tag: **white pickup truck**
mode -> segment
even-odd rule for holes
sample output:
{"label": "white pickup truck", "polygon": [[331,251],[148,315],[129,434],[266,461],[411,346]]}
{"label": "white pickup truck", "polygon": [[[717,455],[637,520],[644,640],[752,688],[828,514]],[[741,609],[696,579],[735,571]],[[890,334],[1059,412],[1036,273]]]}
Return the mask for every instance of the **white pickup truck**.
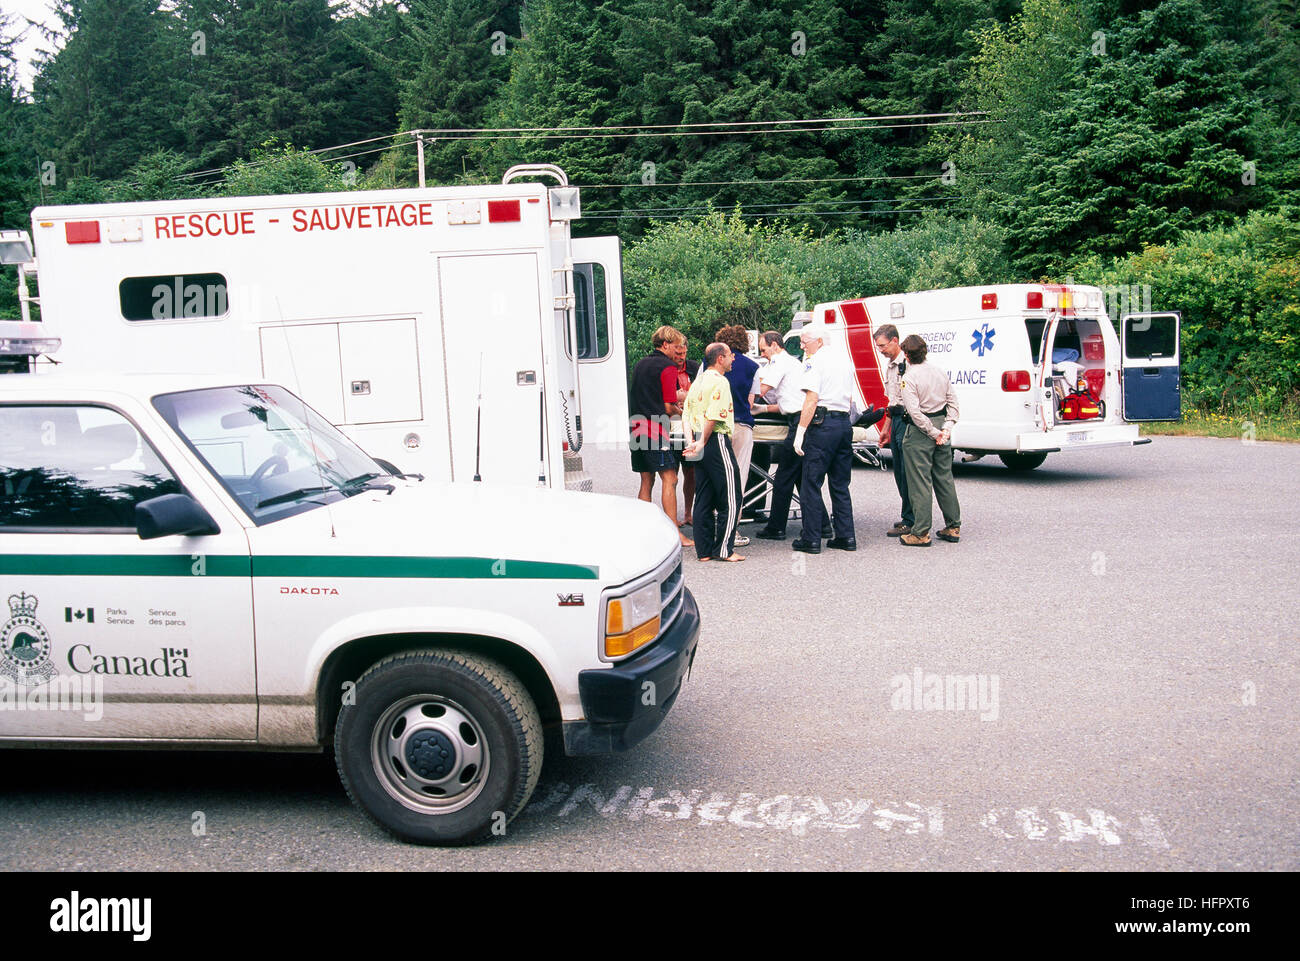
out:
{"label": "white pickup truck", "polygon": [[0,597],[0,746],[213,747],[282,751],[334,749],[342,783],[360,808],[395,835],[417,843],[466,844],[497,834],[525,806],[541,772],[544,728],[572,755],[623,751],[650,735],[673,704],[696,653],[700,614],[683,582],[679,538],[663,513],[639,501],[592,494],[428,482],[389,473],[284,387],[172,375],[67,376],[57,373],[0,375]]}

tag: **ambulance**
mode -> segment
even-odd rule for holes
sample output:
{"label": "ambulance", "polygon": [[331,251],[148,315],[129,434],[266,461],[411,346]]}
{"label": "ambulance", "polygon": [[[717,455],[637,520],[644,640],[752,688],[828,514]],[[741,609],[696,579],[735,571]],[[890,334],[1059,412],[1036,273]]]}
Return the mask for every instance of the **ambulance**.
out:
{"label": "ambulance", "polygon": [[[874,331],[884,324],[896,325],[901,339],[915,333],[928,344],[927,360],[947,370],[958,396],[960,415],[951,443],[971,459],[994,453],[1013,471],[1031,470],[1041,465],[1049,454],[1150,443],[1139,435],[1139,423],[1180,420],[1180,315],[1176,312],[1123,313],[1117,333],[1099,287],[1053,284],[1006,284],[924,291],[822,303],[813,308],[811,320],[824,322],[832,333],[827,347],[845,354],[855,368],[860,406],[885,406],[884,377],[887,361],[874,347]],[[888,443],[889,420],[880,421],[881,443]]]}
{"label": "ambulance", "polygon": [[581,215],[580,193],[558,166],[526,165],[510,168],[497,185],[43,207],[31,214],[35,258],[20,265],[24,317],[39,302],[40,318],[64,345],[59,359],[70,371],[179,370],[217,373],[286,384],[361,447],[397,471],[439,480],[592,489],[579,453],[592,435],[614,448],[627,443],[627,397],[620,248],[618,237],[573,238],[571,227]]}
{"label": "ambulance", "polygon": [[214,374],[28,373],[31,357],[57,347],[45,324],[2,321],[0,327],[0,414],[0,729],[0,746],[333,751],[343,785],[361,809],[395,836],[417,843],[462,844],[505,834],[537,784],[545,751],[582,756],[627,750],[650,736],[676,701],[694,658],[700,629],[698,607],[683,583],[681,538],[660,509],[636,500],[556,489],[456,483],[394,476],[287,388]]}

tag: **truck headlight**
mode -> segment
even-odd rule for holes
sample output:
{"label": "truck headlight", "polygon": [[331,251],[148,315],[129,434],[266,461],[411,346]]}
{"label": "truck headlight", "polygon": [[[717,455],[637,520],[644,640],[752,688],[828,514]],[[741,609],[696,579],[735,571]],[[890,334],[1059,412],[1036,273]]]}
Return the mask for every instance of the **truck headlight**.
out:
{"label": "truck headlight", "polygon": [[626,595],[613,597],[607,601],[604,640],[604,652],[606,657],[612,658],[626,656],[657,637],[660,629],[661,599],[660,586],[656,580]]}

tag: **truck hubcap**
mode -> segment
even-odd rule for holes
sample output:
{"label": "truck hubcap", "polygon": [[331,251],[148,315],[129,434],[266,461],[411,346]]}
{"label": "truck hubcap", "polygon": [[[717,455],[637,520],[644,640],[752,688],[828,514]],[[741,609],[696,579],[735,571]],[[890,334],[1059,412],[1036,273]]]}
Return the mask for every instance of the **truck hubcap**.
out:
{"label": "truck hubcap", "polygon": [[449,813],[468,805],[483,789],[488,768],[489,754],[483,730],[472,714],[454,702],[428,694],[403,699],[388,708],[375,726],[372,742],[372,760],[379,779],[389,794],[408,808],[424,813]]}

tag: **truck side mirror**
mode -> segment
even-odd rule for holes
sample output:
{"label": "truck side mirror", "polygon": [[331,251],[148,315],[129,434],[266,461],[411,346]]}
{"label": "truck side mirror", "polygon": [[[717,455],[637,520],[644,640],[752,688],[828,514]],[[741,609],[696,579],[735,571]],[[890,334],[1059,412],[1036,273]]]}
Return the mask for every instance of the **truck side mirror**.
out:
{"label": "truck side mirror", "polygon": [[142,540],[174,535],[208,535],[220,533],[220,529],[209,513],[192,497],[182,494],[166,494],[136,504],[135,513],[137,533]]}

